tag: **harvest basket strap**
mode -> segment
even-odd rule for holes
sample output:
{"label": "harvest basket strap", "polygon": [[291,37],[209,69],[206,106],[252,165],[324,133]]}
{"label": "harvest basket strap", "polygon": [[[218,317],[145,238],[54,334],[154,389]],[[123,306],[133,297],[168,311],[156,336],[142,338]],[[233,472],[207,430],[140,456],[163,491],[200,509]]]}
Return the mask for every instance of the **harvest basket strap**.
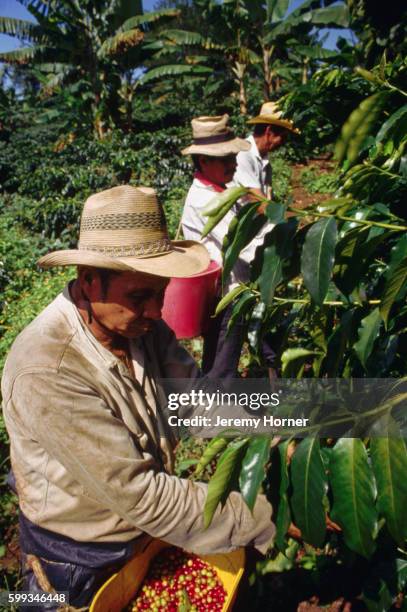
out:
{"label": "harvest basket strap", "polygon": [[[40,587],[43,591],[47,593],[56,594],[56,591],[50,582],[46,573],[41,563],[40,559],[36,556],[31,554],[26,554],[26,560],[27,564],[32,570],[35,576]],[[67,605],[63,605],[59,607],[57,612],[86,612],[90,609],[88,606],[77,608],[73,606]]]}

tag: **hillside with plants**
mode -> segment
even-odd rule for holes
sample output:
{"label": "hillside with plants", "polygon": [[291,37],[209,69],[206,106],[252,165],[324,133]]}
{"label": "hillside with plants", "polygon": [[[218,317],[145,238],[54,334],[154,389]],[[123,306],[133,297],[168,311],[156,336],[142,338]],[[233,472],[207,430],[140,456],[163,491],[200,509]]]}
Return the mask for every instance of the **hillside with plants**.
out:
{"label": "hillside with plants", "polygon": [[[247,118],[256,114],[264,100],[275,100],[301,130],[301,137],[291,138],[273,156],[273,200],[247,203],[231,225],[224,246],[224,276],[255,233],[258,206],[266,204],[266,216],[273,224],[251,267],[251,280],[221,300],[220,309],[234,300],[233,322],[243,317],[247,344],[239,367],[244,376],[262,376],[258,351],[263,336],[271,334],[277,350],[278,376],[290,379],[394,379],[396,387],[407,375],[407,162],[406,11],[396,2],[384,12],[366,0],[291,2],[287,0],[160,0],[152,12],[143,11],[142,1],[116,0],[18,0],[31,14],[30,22],[0,15],[0,32],[17,38],[21,47],[0,56],[0,370],[15,336],[52,300],[75,273],[73,269],[42,272],[34,262],[50,250],[75,247],[83,201],[94,192],[125,183],[155,187],[165,208],[170,235],[174,238],[194,169],[180,152],[190,141],[190,121],[194,116],[228,113],[236,135],[248,135]],[[240,490],[251,509],[261,489],[271,498],[277,527],[276,545],[265,561],[258,562],[250,583],[254,609],[297,610],[367,610],[371,612],[406,609],[407,562],[405,389],[398,386],[392,401],[378,402],[377,415],[390,433],[385,438],[358,434],[359,406],[344,417],[347,435],[336,438],[294,435],[279,442],[265,437],[216,438],[207,445],[188,440],[179,448],[178,473],[193,478],[204,476],[210,483],[204,517],[209,524],[217,506],[231,490]],[[18,587],[17,503],[6,482],[9,465],[7,434],[1,420],[0,562],[5,578],[3,589]],[[234,192],[207,218],[212,225],[236,202]],[[329,28],[342,28],[335,50],[326,48],[324,32]],[[200,340],[194,340],[188,346],[200,359]]]}

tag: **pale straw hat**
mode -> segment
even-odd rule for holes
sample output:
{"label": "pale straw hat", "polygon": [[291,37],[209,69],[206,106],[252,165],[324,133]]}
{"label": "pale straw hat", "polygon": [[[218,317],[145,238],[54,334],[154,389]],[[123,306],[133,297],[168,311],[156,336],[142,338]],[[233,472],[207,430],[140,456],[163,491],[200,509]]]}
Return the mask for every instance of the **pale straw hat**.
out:
{"label": "pale straw hat", "polygon": [[194,241],[169,241],[164,212],[157,199],[156,192],[151,188],[123,185],[94,194],[86,200],[81,219],[79,240],[77,249],[55,251],[43,256],[37,263],[44,268],[56,266],[80,265],[104,268],[119,271],[136,271],[163,277],[187,277],[205,270],[209,264],[209,254],[204,246]]}
{"label": "pale straw hat", "polygon": [[216,157],[223,157],[243,151],[249,150],[251,146],[247,141],[236,137],[231,129],[227,124],[229,117],[228,113],[221,116],[207,117],[205,116],[192,119],[191,123],[193,136],[193,141],[191,145],[181,151],[182,155],[189,155],[198,154]]}
{"label": "pale straw hat", "polygon": [[294,133],[299,134],[300,130],[294,126],[293,122],[290,120],[282,118],[282,112],[283,111],[279,110],[278,103],[274,102],[266,102],[261,107],[259,115],[247,121],[247,123],[252,124],[266,124],[275,125],[286,129]]}

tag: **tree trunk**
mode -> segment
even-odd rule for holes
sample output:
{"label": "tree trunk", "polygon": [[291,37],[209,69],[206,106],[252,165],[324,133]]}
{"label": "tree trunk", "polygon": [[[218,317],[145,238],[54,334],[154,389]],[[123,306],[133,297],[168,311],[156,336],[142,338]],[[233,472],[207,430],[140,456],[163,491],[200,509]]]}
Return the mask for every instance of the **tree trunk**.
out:
{"label": "tree trunk", "polygon": [[95,93],[95,97],[92,103],[92,107],[93,127],[94,133],[97,139],[102,140],[104,136],[104,132],[103,121],[101,120],[100,105],[100,95]]}
{"label": "tree trunk", "polygon": [[302,84],[305,85],[307,84],[308,80],[308,59],[304,59],[303,61],[302,76]]}
{"label": "tree trunk", "polygon": [[270,61],[274,48],[274,47],[270,48],[266,45],[262,46],[263,56],[263,63],[264,83],[263,87],[264,95],[264,101],[270,101],[270,95],[273,91],[273,76],[272,72],[270,68]]}
{"label": "tree trunk", "polygon": [[245,87],[243,77],[240,81],[239,86],[239,92],[240,110],[241,114],[246,115],[247,115],[247,99]]}
{"label": "tree trunk", "polygon": [[244,82],[244,78],[246,70],[247,65],[239,62],[240,61],[235,61],[235,64],[232,69],[237,79],[235,79],[239,86],[239,95],[240,111],[242,115],[247,115],[247,96]]}

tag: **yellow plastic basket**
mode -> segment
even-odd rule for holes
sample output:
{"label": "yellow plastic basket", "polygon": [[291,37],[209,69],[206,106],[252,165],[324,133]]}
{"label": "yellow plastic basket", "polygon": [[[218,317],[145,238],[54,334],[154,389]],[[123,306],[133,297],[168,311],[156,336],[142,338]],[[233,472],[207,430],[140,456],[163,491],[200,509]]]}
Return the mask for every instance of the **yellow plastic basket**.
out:
{"label": "yellow plastic basket", "polygon": [[[150,564],[153,559],[161,550],[171,545],[159,540],[153,540],[140,552],[135,555],[122,569],[103,584],[96,594],[90,607],[90,612],[121,612],[135,597],[147,573]],[[201,558],[215,568],[219,578],[222,582],[227,594],[223,608],[223,612],[231,610],[236,594],[238,585],[244,571],[245,553],[244,549],[239,549],[230,553],[211,555],[202,555]]]}

